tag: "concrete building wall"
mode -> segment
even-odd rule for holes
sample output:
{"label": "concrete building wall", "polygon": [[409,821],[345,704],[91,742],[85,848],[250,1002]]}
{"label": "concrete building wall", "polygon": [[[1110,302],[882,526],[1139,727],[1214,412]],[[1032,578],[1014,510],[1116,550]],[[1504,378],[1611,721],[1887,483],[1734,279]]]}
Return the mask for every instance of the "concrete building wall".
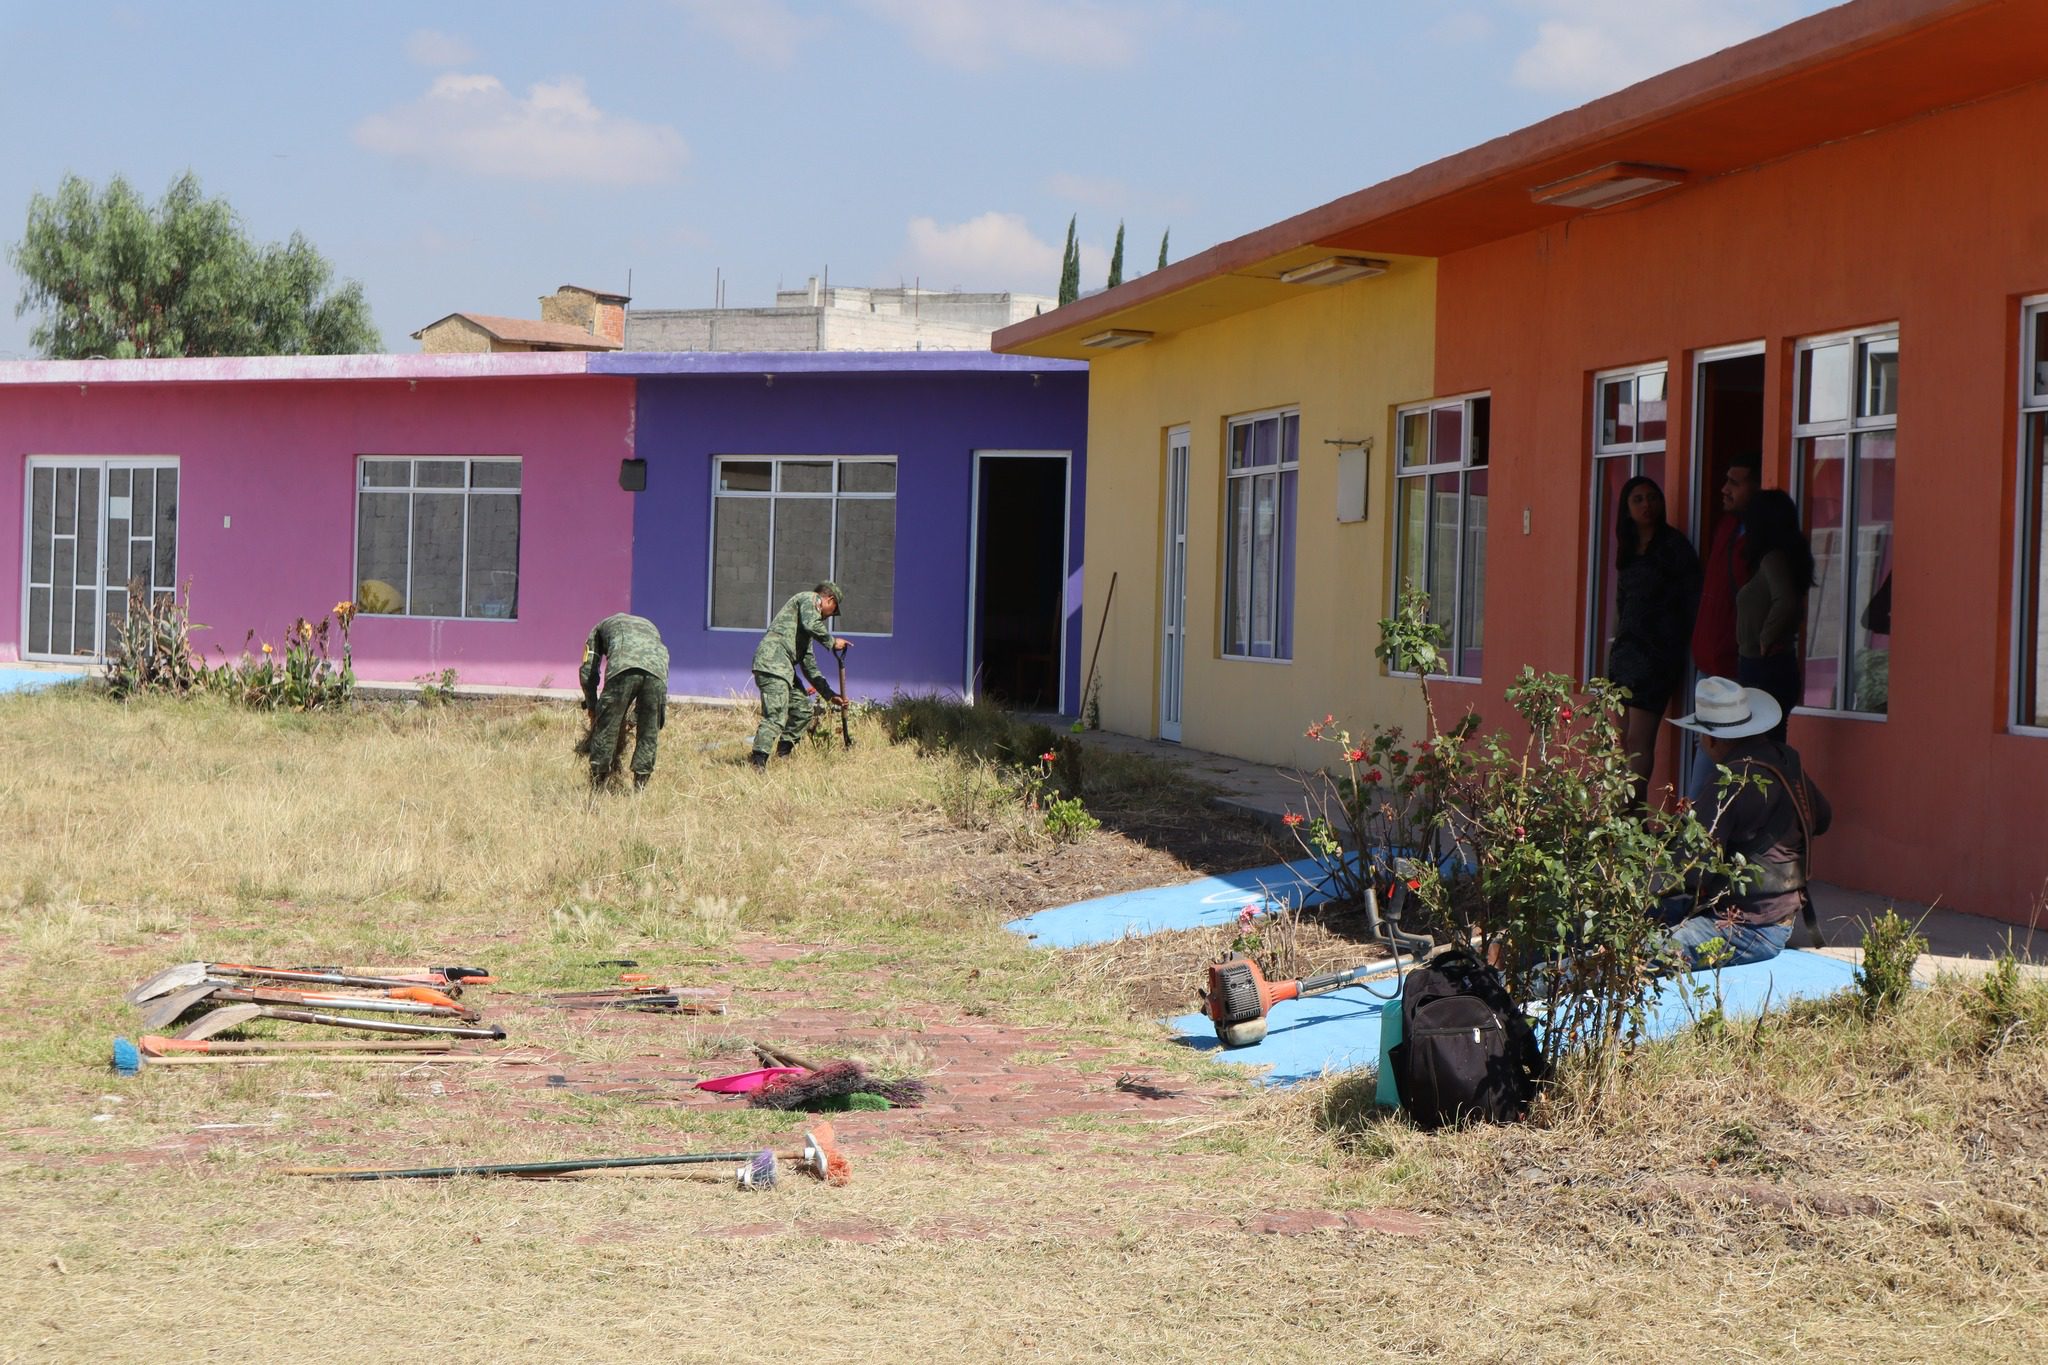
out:
{"label": "concrete building wall", "polygon": [[248,630],[274,642],[297,616],[316,617],[356,593],[357,461],[363,455],[518,455],[522,461],[518,616],[507,620],[358,616],[354,631],[355,666],[366,679],[405,681],[449,667],[470,683],[574,686],[582,640],[592,622],[627,605],[631,570],[633,497],[617,487],[618,460],[632,452],[633,384],[628,378],[533,378],[0,386],[0,523],[12,552],[0,555],[0,659],[20,658],[23,601],[21,541],[26,464],[28,456],[176,456],[179,463],[177,582],[191,585],[192,617],[208,627],[195,638],[209,659],[239,654]]}
{"label": "concrete building wall", "polygon": [[750,663],[759,630],[714,630],[708,625],[714,455],[890,454],[897,457],[893,630],[887,637],[859,636],[848,658],[850,684],[857,696],[885,698],[895,691],[961,693],[967,686],[969,570],[974,452],[1004,450],[1072,452],[1071,527],[1047,526],[1044,534],[1069,537],[1064,619],[1067,697],[1078,697],[1082,645],[1081,576],[1086,480],[1086,373],[1067,370],[1051,373],[776,374],[771,385],[758,374],[641,378],[636,446],[648,463],[647,489],[634,497],[633,610],[658,622],[672,651],[672,690],[693,695],[752,694]]}
{"label": "concrete building wall", "polygon": [[1440,266],[1437,387],[1493,392],[1493,516],[1488,541],[1486,698],[1492,699],[1523,663],[1577,674],[1588,649],[1584,611],[1589,517],[1613,514],[1590,506],[1591,376],[1610,367],[1667,361],[1671,382],[1666,491],[1673,522],[1683,527],[1693,501],[1692,356],[1699,349],[1760,340],[1764,349],[1764,483],[1796,491],[1791,429],[1799,339],[1896,322],[1900,353],[1888,714],[1881,717],[1798,714],[1789,736],[1835,804],[1834,830],[1816,844],[1815,872],[1831,881],[2000,917],[2021,919],[2048,879],[2040,796],[2048,787],[2048,738],[2011,730],[2020,299],[2048,291],[2048,183],[2010,156],[2048,122],[2048,90],[2038,86],[1792,156],[1651,201],[1445,257]]}
{"label": "concrete building wall", "polygon": [[[1394,405],[1432,397],[1434,266],[1402,263],[1382,278],[1335,286],[1099,358],[1091,364],[1089,520],[1085,617],[1091,641],[1116,578],[1098,669],[1102,724],[1109,730],[1145,736],[1159,734],[1164,473],[1169,430],[1185,424],[1190,432],[1186,654],[1182,739],[1187,745],[1279,764],[1319,763],[1328,756],[1303,736],[1307,724],[1333,712],[1347,723],[1414,724],[1420,717],[1413,682],[1386,678],[1373,656],[1377,621],[1389,596]],[[1293,598],[1294,658],[1288,662],[1224,658],[1221,625],[1224,567],[1225,445],[1230,417],[1281,407],[1300,409],[1300,465]],[[1337,456],[1329,441],[1373,437],[1369,514],[1361,523],[1336,521]]]}

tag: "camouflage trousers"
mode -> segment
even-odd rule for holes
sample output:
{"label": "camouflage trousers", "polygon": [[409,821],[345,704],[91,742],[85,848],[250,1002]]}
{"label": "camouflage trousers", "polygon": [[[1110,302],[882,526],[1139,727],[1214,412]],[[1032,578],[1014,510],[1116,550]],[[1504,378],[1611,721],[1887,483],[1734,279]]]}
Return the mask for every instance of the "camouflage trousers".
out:
{"label": "camouflage trousers", "polygon": [[754,678],[761,695],[761,721],[753,741],[753,752],[761,754],[773,754],[779,742],[796,743],[808,732],[814,712],[811,696],[791,679],[770,673],[755,672]]}
{"label": "camouflage trousers", "polygon": [[601,782],[609,778],[622,742],[626,723],[630,719],[635,730],[631,769],[636,778],[645,778],[656,767],[658,735],[665,720],[665,685],[651,674],[638,669],[627,669],[608,676],[600,696],[589,752],[593,780]]}

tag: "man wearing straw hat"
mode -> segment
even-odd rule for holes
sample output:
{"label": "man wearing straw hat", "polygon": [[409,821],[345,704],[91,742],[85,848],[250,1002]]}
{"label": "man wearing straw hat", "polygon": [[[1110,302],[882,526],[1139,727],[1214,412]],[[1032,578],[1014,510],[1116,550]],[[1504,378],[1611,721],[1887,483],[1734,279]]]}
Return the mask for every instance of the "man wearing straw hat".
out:
{"label": "man wearing straw hat", "polygon": [[[1751,870],[1747,882],[1738,888],[1719,876],[1706,878],[1696,892],[1666,898],[1657,913],[1671,927],[1669,941],[1694,969],[1710,958],[1728,966],[1770,959],[1789,944],[1795,916],[1804,913],[1809,931],[1819,937],[1807,886],[1811,839],[1828,830],[1832,807],[1805,773],[1796,750],[1767,736],[1780,720],[1781,707],[1768,693],[1713,675],[1698,681],[1693,712],[1670,723],[1697,734],[1707,760],[1690,796],[1694,813],[1732,858],[1739,854]],[[1744,781],[1724,788],[1719,781],[1723,767]],[[1703,951],[1714,939],[1726,946],[1723,952]]]}

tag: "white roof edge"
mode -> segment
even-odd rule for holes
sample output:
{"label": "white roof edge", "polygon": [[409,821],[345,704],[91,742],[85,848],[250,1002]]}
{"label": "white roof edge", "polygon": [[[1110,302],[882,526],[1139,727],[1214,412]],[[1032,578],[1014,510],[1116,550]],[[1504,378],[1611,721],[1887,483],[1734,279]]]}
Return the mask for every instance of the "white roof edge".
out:
{"label": "white roof edge", "polygon": [[0,386],[130,383],[185,383],[502,378],[541,377],[586,374],[588,356],[604,352],[565,351],[561,352],[523,352],[64,360],[0,362]]}

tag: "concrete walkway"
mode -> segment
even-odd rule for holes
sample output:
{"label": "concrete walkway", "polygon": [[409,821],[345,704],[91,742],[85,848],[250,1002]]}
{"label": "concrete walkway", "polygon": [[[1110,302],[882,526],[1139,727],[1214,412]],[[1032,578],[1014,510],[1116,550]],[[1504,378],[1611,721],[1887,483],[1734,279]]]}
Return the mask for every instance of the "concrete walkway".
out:
{"label": "concrete walkway", "polygon": [[0,694],[17,691],[30,691],[64,683],[79,681],[91,675],[92,670],[76,665],[38,662],[13,662],[0,665]]}
{"label": "concrete walkway", "polygon": [[[1824,935],[1830,945],[1860,945],[1865,925],[1891,907],[1913,923],[1930,944],[1915,970],[1916,978],[1927,984],[1943,971],[1972,976],[1983,974],[1999,954],[2010,951],[2021,960],[2025,974],[2048,981],[2048,917],[2031,933],[2028,927],[1817,881],[1812,888]],[[1116,752],[1141,754],[1179,766],[1194,778],[1216,789],[1215,804],[1284,829],[1280,819],[1288,810],[1305,811],[1303,783],[1296,772],[1165,742],[1091,730],[1078,737],[1090,746]],[[1861,962],[1860,946],[1832,946],[1821,951],[1847,961]]]}

